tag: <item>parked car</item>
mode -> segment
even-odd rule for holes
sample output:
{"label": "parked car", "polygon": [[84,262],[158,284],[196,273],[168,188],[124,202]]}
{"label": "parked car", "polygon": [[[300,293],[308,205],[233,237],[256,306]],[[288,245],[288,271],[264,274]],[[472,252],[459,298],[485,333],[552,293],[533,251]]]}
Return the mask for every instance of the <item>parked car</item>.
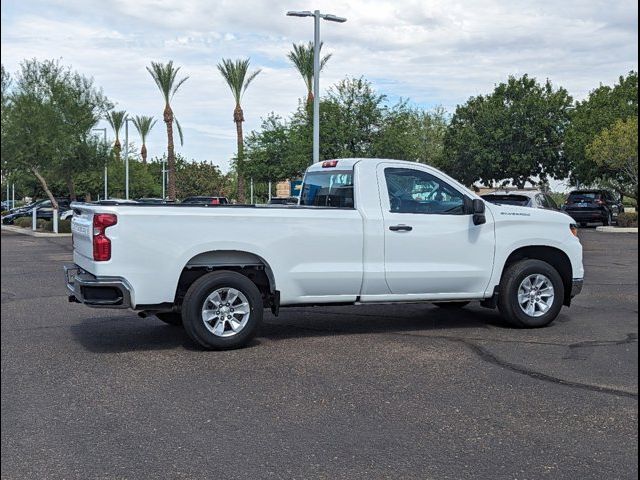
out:
{"label": "parked car", "polygon": [[594,222],[601,223],[605,226],[613,225],[617,220],[619,214],[624,213],[624,206],[621,200],[608,190],[577,190],[571,192],[563,208],[564,211],[583,227]]}
{"label": "parked car", "polygon": [[[50,200],[41,200],[16,210],[3,217],[2,218],[2,223],[12,225],[17,218],[26,217],[31,217],[33,214],[33,209],[37,207],[36,214],[36,219],[52,219],[53,215],[53,208]],[[70,203],[68,199],[65,198],[61,199],[57,199],[59,215],[70,209]]]}
{"label": "parked car", "polygon": [[583,287],[582,249],[573,220],[560,212],[488,203],[447,175],[425,164],[379,159],[342,159],[313,164],[305,174],[299,206],[222,206],[210,209],[205,205],[161,205],[151,209],[140,204],[106,205],[73,203],[73,263],[65,266],[69,300],[100,308],[131,308],[143,316],[154,314],[167,323],[182,324],[192,340],[209,349],[233,348],[246,344],[257,332],[265,307],[277,315],[281,307],[329,304],[357,305],[383,303],[432,302],[439,306],[461,307],[474,300],[489,308],[496,307],[513,326],[534,328],[548,325]]}
{"label": "parked car", "polygon": [[230,203],[226,197],[218,196],[193,196],[185,198],[180,202],[183,204],[198,204],[221,205],[226,205]]}
{"label": "parked car", "polygon": [[482,195],[482,198],[494,204],[509,205],[537,208],[560,211],[561,209],[550,195],[537,190],[507,190],[505,191],[498,191]]}
{"label": "parked car", "polygon": [[11,209],[12,207],[12,202],[9,200],[4,201],[0,202],[0,210],[5,211],[7,211]]}
{"label": "parked car", "polygon": [[296,197],[272,197],[268,202],[269,205],[297,205],[300,198]]}

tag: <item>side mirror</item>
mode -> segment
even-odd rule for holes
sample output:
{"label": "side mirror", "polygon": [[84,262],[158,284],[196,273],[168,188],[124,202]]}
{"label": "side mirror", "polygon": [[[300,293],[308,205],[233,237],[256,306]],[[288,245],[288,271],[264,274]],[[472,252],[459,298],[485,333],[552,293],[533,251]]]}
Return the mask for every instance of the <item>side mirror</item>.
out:
{"label": "side mirror", "polygon": [[484,201],[479,199],[475,199],[472,201],[472,205],[473,221],[474,225],[481,225],[486,223],[486,214],[485,216],[486,207]]}

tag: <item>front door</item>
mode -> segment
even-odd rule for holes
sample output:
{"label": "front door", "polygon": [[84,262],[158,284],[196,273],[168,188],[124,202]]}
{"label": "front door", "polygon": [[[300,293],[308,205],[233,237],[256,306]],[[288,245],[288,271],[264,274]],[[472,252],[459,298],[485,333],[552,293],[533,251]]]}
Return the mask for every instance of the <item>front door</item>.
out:
{"label": "front door", "polygon": [[491,214],[487,211],[487,223],[474,226],[473,217],[465,208],[465,193],[448,182],[445,177],[423,166],[405,167],[389,164],[380,164],[378,170],[385,237],[385,273],[388,286],[393,294],[433,294],[433,298],[459,297],[481,298],[487,288],[492,272],[495,246],[494,223]]}

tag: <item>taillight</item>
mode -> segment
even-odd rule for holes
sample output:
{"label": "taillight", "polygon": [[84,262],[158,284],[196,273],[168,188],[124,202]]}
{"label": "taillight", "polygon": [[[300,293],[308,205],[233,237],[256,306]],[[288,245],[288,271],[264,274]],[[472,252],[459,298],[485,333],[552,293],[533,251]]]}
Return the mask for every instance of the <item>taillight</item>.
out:
{"label": "taillight", "polygon": [[576,237],[578,237],[578,226],[575,224],[571,224],[570,226],[570,230],[572,234]]}
{"label": "taillight", "polygon": [[111,257],[111,242],[105,233],[106,228],[115,225],[117,222],[117,216],[114,214],[96,214],[93,218],[93,257],[95,261],[108,261]]}
{"label": "taillight", "polygon": [[596,203],[599,205],[603,205],[606,203],[603,200],[599,199],[595,201],[597,202]]}
{"label": "taillight", "polygon": [[338,160],[332,160],[328,161],[324,161],[322,164],[322,168],[333,168],[337,166],[338,164]]}
{"label": "taillight", "polygon": [[220,203],[219,199],[215,198],[211,200],[210,204],[217,205],[221,204]]}

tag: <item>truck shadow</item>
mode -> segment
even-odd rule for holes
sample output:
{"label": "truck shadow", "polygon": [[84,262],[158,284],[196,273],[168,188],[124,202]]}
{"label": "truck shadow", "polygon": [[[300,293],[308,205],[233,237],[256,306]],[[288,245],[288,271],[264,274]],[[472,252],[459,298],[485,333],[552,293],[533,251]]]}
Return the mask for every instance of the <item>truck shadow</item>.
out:
{"label": "truck shadow", "polygon": [[[265,318],[256,339],[245,348],[257,347],[262,340],[279,341],[295,338],[371,334],[376,334],[429,331],[475,330],[493,327],[507,328],[497,312],[476,307],[456,310],[445,310],[426,305],[407,305],[400,308],[392,304],[362,307],[322,307],[282,309],[278,318],[265,311]],[[117,353],[141,351],[172,350],[181,347],[187,350],[199,351],[203,349],[189,338],[182,328],[169,326],[151,316],[145,320],[133,315],[90,319],[71,327],[72,336],[87,350],[96,353]]]}

